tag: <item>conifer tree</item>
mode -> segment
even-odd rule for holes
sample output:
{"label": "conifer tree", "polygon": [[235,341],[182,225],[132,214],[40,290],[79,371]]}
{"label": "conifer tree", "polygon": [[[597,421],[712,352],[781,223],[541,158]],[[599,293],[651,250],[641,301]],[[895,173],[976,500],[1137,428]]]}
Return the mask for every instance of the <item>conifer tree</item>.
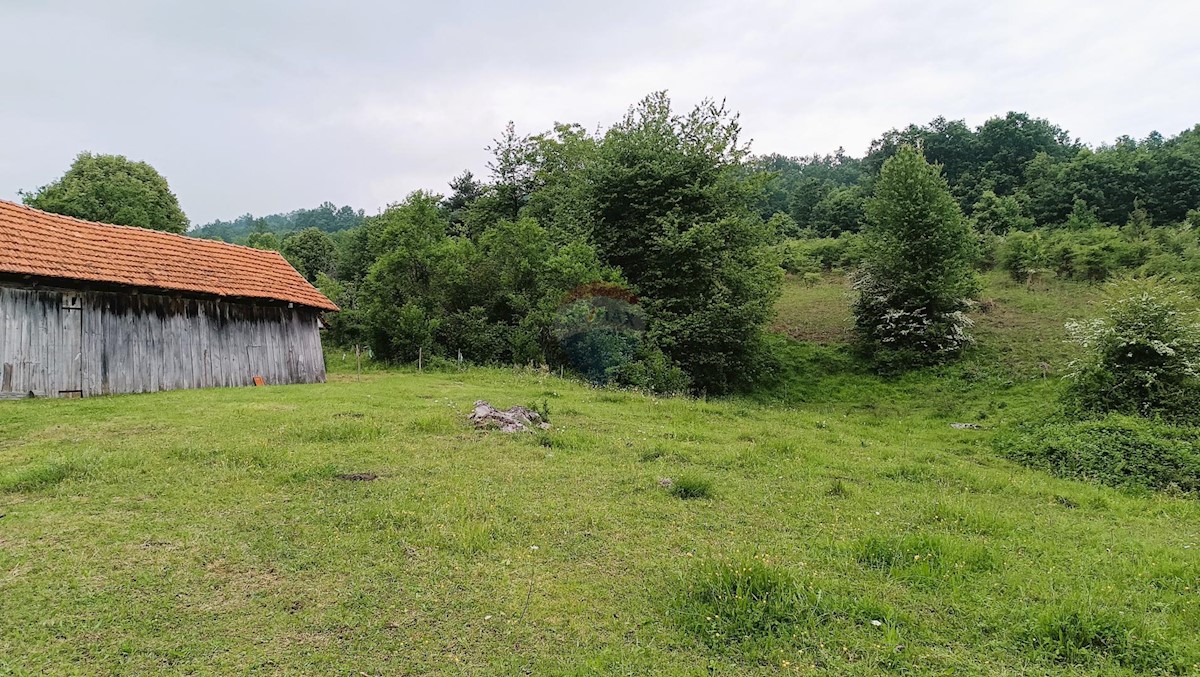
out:
{"label": "conifer tree", "polygon": [[958,352],[971,341],[968,331],[971,322],[965,313],[979,286],[973,270],[974,246],[970,231],[937,166],[929,164],[919,150],[904,145],[882,168],[873,199],[867,204],[867,237],[868,257],[855,284],[859,295],[854,307],[857,329],[865,344],[881,359],[916,364],[934,362]]}

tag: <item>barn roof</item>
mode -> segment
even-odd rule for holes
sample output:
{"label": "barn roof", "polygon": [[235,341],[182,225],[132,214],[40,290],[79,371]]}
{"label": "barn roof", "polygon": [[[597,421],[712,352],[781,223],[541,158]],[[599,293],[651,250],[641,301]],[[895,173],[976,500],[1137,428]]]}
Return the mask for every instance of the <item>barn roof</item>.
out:
{"label": "barn roof", "polygon": [[337,306],[317,290],[278,253],[146,229],[85,221],[47,212],[0,200],[0,273],[113,284],[211,295],[290,302],[323,310],[338,310]]}

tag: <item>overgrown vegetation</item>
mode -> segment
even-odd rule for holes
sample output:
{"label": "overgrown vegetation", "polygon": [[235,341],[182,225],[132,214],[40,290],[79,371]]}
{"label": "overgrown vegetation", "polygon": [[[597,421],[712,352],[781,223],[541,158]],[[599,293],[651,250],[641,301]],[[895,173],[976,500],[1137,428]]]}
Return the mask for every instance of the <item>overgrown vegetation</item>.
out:
{"label": "overgrown vegetation", "polygon": [[[709,101],[681,115],[661,92],[643,100],[621,121],[597,136],[566,124],[539,136],[519,136],[511,125],[493,145],[493,183],[484,187],[465,174],[449,198],[418,192],[344,234],[335,275],[321,269],[320,286],[345,310],[331,325],[330,337],[336,344],[368,344],[376,356],[396,363],[427,357],[462,359],[475,364],[535,364],[569,368],[590,380],[661,392],[725,393],[748,386],[770,363],[761,332],[772,316],[782,274],[771,229],[750,208],[757,185],[741,170],[747,150],[739,140],[737,116]],[[287,248],[297,235],[283,242],[284,253],[299,261],[312,247]]]}
{"label": "overgrown vegetation", "polygon": [[[963,260],[972,249],[977,269],[1000,268],[1031,287],[1051,278],[1096,282],[1129,275],[1165,275],[1200,288],[1200,128],[1089,147],[1049,121],[1014,111],[974,127],[944,118],[883,133],[860,159],[841,150],[826,156],[751,155],[735,113],[710,101],[679,113],[662,92],[634,104],[625,118],[593,134],[577,124],[559,124],[539,134],[521,134],[511,122],[492,144],[488,178],[464,172],[449,182],[449,195],[419,191],[373,215],[327,202],[313,209],[204,224],[191,233],[279,251],[344,309],[330,321],[329,340],[347,349],[368,348],[373,358],[393,363],[445,360],[473,364],[537,364],[572,371],[592,381],[661,392],[725,393],[754,391],[778,372],[780,358],[763,339],[779,289],[780,268],[817,288],[823,274],[860,274],[860,330],[869,345],[897,347],[883,366],[908,367],[959,353],[969,334],[962,304],[971,294]],[[89,189],[48,187],[25,198],[40,207],[78,216],[177,230],[187,223],[181,212],[165,221],[134,216],[175,200],[130,193],[129,170],[89,173]],[[933,168],[907,172],[932,191],[887,181],[885,166],[902,162],[917,147]],[[925,280],[899,265],[896,245],[907,241],[906,255],[943,263],[943,273]],[[120,195],[124,216],[101,204],[74,204],[87,195]],[[79,163],[105,164],[107,156],[82,155]],[[911,227],[903,238],[895,227],[906,219]],[[71,205],[54,197],[72,194]]]}
{"label": "overgrown vegetation", "polygon": [[1200,487],[1200,436],[1194,426],[1200,419],[1200,350],[1199,325],[1188,308],[1192,301],[1171,286],[1152,279],[1121,283],[1110,288],[1104,303],[1106,316],[1087,322],[1072,322],[1066,325],[1078,352],[1070,364],[1063,395],[1065,410],[1058,418],[1023,424],[997,438],[997,449],[1014,460],[1065,477],[1093,481],[1113,486],[1145,488],[1193,495]]}
{"label": "overgrown vegetation", "polygon": [[[541,364],[578,373],[590,381],[655,391],[715,394],[753,390],[778,372],[780,358],[765,344],[763,330],[771,320],[781,269],[818,288],[824,274],[860,274],[860,332],[870,345],[895,348],[876,354],[887,368],[925,364],[960,352],[969,337],[964,303],[972,295],[966,258],[982,271],[998,266],[1023,284],[1036,285],[1048,279],[1102,281],[1128,274],[1170,276],[1200,288],[1200,128],[1089,147],[1049,121],[1014,111],[974,127],[944,118],[885,132],[860,159],[844,152],[806,157],[750,154],[736,115],[712,101],[678,113],[664,93],[655,93],[632,107],[624,119],[594,134],[572,123],[524,136],[512,122],[492,144],[486,179],[464,172],[450,181],[448,196],[417,191],[374,216],[332,204],[259,218],[250,215],[200,226],[192,233],[279,251],[344,309],[330,323],[329,340],[348,349],[368,347],[374,358],[398,364],[426,359],[477,364]],[[935,167],[906,172],[931,190],[885,180],[888,162],[906,163],[914,147]],[[909,273],[899,259],[919,255],[943,270],[929,279]]]}
{"label": "overgrown vegetation", "polygon": [[999,437],[996,445],[1002,454],[1031,467],[1042,469],[1061,477],[1097,482],[1117,487],[1133,487],[1191,493],[1200,492],[1200,430],[1190,427],[1179,427],[1156,421],[1115,414],[1096,419],[1074,420],[1065,419],[1023,424]]}

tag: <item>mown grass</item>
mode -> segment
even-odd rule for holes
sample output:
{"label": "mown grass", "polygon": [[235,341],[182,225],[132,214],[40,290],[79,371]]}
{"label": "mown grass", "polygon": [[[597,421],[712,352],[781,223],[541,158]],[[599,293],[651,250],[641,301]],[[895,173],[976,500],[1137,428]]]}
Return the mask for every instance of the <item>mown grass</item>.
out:
{"label": "mown grass", "polygon": [[[1039,316],[995,327],[1007,351],[980,326],[983,343],[960,364],[891,379],[874,376],[838,345],[787,344],[780,380],[753,398],[713,401],[662,399],[587,387],[533,371],[495,370],[435,373],[342,370],[325,385],[163,393],[149,396],[10,402],[0,405],[0,673],[287,673],[666,674],[745,673],[1095,674],[1186,673],[1200,668],[1200,500],[1059,479],[999,457],[991,444],[996,431],[1047,409],[1058,383],[1027,368],[1062,349],[1045,335],[1067,310],[1024,295],[1088,293],[1088,289],[1011,290],[1007,309]],[[543,401],[555,412],[551,432],[524,435],[475,432],[464,420],[476,398],[501,406]],[[708,481],[708,498],[683,501],[660,486],[661,478]],[[950,422],[980,422],[982,430],[958,430]]]}

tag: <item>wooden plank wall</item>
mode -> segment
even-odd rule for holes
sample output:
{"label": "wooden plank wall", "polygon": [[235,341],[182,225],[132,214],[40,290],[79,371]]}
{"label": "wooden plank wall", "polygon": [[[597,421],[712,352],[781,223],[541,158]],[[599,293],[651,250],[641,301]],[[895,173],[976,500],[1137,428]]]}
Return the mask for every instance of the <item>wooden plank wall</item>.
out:
{"label": "wooden plank wall", "polygon": [[63,375],[64,361],[61,356],[65,351],[61,344],[63,316],[60,312],[61,295],[30,291],[0,286],[0,398],[24,397],[31,393],[40,396],[57,395]]}
{"label": "wooden plank wall", "polygon": [[206,387],[250,386],[257,374],[268,384],[324,382],[325,370],[316,311],[306,308],[246,304],[148,294],[126,294],[111,292],[73,292],[82,298],[82,310],[62,310],[62,292],[0,286],[0,397],[55,396],[65,388],[66,360],[73,360],[79,352],[68,356],[64,352],[79,351],[61,342],[64,313],[82,313],[82,388],[84,396]]}

